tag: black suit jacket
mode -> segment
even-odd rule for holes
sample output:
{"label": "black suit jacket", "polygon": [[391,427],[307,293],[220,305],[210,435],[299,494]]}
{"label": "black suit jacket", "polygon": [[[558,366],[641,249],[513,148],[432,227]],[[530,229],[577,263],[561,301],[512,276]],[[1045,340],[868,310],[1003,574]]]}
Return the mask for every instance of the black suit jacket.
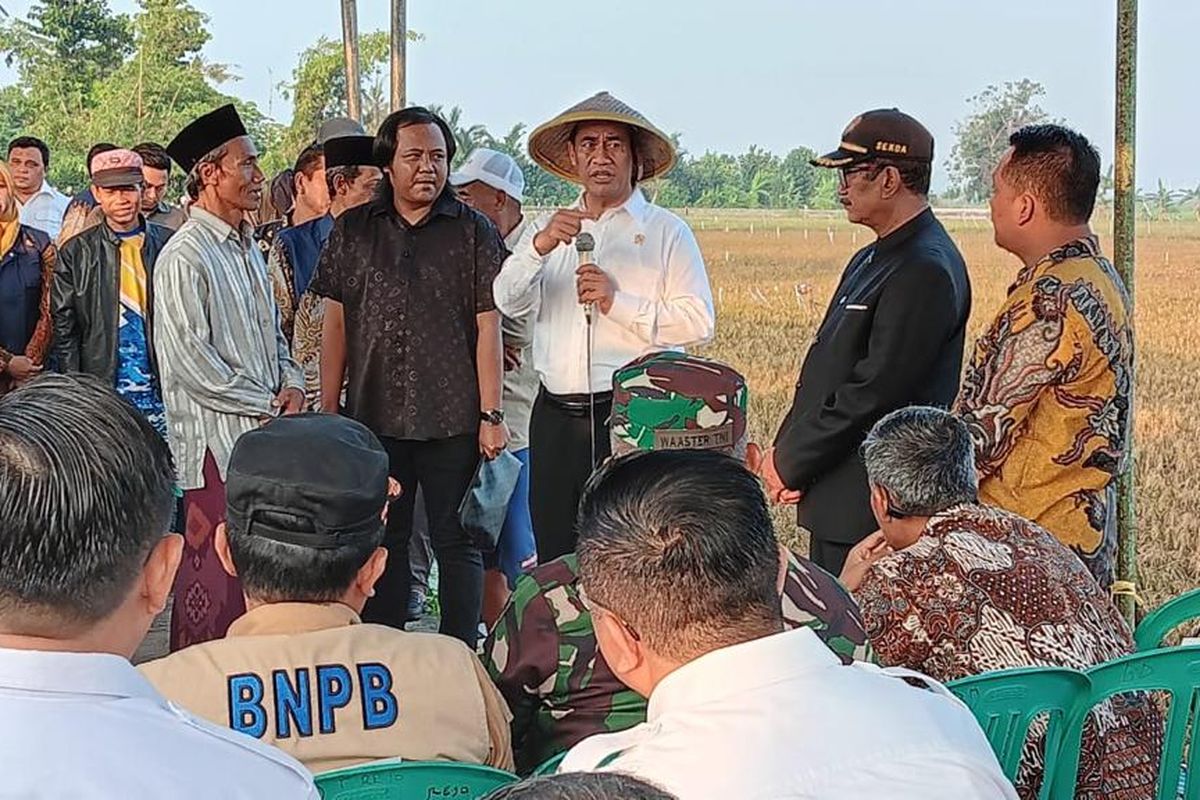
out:
{"label": "black suit jacket", "polygon": [[892,410],[916,404],[949,407],[958,392],[966,326],[971,304],[970,285],[962,255],[939,221],[927,209],[898,230],[859,251],[850,262],[803,363],[792,406],[775,440],[775,465],[786,486],[806,492],[799,506],[799,523],[819,539],[839,543],[856,543],[878,527],[870,510],[866,474],[858,450],[871,426]]}
{"label": "black suit jacket", "polygon": [[[53,351],[56,355],[58,369],[63,372],[84,372],[111,383],[115,378],[118,355],[120,265],[119,240],[107,224],[103,223],[78,234],[64,243],[60,249],[51,291],[51,308],[54,326]],[[153,343],[153,272],[158,255],[174,231],[146,221],[142,250],[142,259],[147,275],[147,346],[153,366],[155,357]]]}

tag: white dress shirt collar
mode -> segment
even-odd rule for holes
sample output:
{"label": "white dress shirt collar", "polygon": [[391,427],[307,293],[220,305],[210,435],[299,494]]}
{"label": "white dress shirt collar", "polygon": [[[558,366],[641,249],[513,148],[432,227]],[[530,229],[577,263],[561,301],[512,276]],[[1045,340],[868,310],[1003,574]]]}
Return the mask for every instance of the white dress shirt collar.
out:
{"label": "white dress shirt collar", "polygon": [[43,182],[39,188],[28,200],[23,203],[18,204],[22,206],[27,205],[35,199],[44,196],[53,197],[58,193],[48,182],[44,177]]}
{"label": "white dress shirt collar", "polygon": [[[664,714],[683,709],[729,699],[763,687],[796,677],[808,671],[837,665],[841,663],[809,628],[800,628],[712,651],[684,665],[662,679],[651,695],[648,706],[647,722],[653,723]],[[737,675],[737,681],[728,680],[731,675]]]}
{"label": "white dress shirt collar", "polygon": [[163,706],[162,698],[131,664],[127,659],[111,654],[21,650],[0,648],[0,687],[36,692],[127,698],[144,698]]}
{"label": "white dress shirt collar", "polygon": [[[623,212],[639,222],[643,222],[650,205],[641,189],[635,187],[627,200],[619,206],[608,209],[600,216],[599,220],[612,215]],[[577,210],[585,210],[584,193],[580,192],[571,207]]]}
{"label": "white dress shirt collar", "polygon": [[516,225],[504,238],[505,245],[510,253],[514,251],[521,239],[530,223],[530,217],[527,215],[523,215]]}

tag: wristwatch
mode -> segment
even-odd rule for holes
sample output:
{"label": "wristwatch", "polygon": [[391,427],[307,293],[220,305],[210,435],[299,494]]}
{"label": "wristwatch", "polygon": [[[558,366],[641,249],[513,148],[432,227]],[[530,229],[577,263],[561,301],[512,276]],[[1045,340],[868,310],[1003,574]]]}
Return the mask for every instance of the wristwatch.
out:
{"label": "wristwatch", "polygon": [[502,409],[492,409],[485,411],[481,411],[480,418],[482,422],[492,425],[499,425],[504,422],[505,416]]}

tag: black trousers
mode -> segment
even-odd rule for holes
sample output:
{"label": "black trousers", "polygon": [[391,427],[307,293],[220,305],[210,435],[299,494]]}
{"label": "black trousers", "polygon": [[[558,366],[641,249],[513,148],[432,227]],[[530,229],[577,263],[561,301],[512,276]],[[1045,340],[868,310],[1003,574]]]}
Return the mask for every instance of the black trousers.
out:
{"label": "black trousers", "polygon": [[854,543],[844,543],[822,540],[810,535],[810,560],[835,577],[839,576],[850,551],[854,547]]}
{"label": "black trousers", "polygon": [[540,563],[546,563],[574,551],[576,539],[575,525],[581,491],[594,470],[610,453],[608,422],[611,411],[611,394],[596,395],[595,424],[596,463],[592,463],[589,409],[579,401],[587,396],[571,396],[569,406],[560,398],[549,394],[543,386],[534,402],[530,427],[530,509]]}
{"label": "black trousers", "polygon": [[390,461],[390,473],[403,487],[402,497],[390,508],[384,542],[389,554],[388,565],[376,587],[376,595],[367,602],[362,620],[403,629],[412,579],[409,558],[415,503],[418,487],[422,490],[427,514],[431,541],[439,566],[438,594],[441,611],[440,632],[463,640],[471,649],[475,649],[481,615],[483,569],[481,553],[459,523],[457,509],[472,480],[480,458],[477,435],[464,435],[441,440],[415,441],[380,437]]}

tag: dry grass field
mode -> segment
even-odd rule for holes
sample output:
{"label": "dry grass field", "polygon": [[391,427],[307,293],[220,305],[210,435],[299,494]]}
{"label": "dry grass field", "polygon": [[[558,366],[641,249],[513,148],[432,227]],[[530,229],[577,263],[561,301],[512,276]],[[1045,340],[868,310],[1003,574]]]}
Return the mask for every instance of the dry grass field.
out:
{"label": "dry grass field", "polygon": [[[1200,222],[1181,221],[1139,222],[1136,289],[1137,369],[1135,425],[1140,590],[1149,608],[1200,583],[1200,384]],[[708,263],[717,310],[717,337],[703,352],[736,365],[747,376],[751,391],[751,426],[757,441],[770,441],[786,409],[801,361],[844,265],[854,250],[870,241],[870,231],[847,224],[841,217],[770,212],[692,210],[685,215],[695,230]],[[968,349],[996,311],[1019,266],[1011,256],[995,247],[987,219],[950,219],[945,222],[964,253],[973,283],[974,303]],[[798,537],[793,514],[778,515],[786,537]],[[1108,219],[1097,219],[1106,252],[1111,253]]]}

